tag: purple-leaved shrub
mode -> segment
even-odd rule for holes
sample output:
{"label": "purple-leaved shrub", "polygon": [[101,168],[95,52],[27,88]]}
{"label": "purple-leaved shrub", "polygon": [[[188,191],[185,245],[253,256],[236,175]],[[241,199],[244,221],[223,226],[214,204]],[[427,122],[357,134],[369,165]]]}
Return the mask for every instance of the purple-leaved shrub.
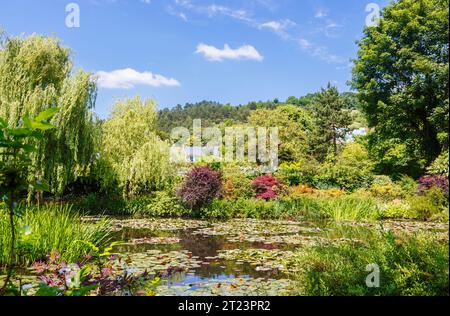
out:
{"label": "purple-leaved shrub", "polygon": [[425,176],[419,179],[419,189],[422,193],[423,192],[430,189],[434,187],[436,187],[442,190],[447,197],[449,196],[449,179],[447,176],[443,175],[433,175],[431,176]]}
{"label": "purple-leaved shrub", "polygon": [[216,198],[221,196],[222,189],[221,176],[220,172],[211,170],[208,166],[202,166],[200,167],[195,167],[188,173],[184,182],[178,190],[177,195],[185,205],[192,209],[198,209],[208,205]]}

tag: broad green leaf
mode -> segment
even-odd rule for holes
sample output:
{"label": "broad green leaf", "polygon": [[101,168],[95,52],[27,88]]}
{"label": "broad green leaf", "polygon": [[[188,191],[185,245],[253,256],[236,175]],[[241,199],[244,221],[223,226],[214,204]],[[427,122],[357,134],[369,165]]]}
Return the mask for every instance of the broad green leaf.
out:
{"label": "broad green leaf", "polygon": [[49,120],[51,118],[57,113],[59,112],[59,109],[57,108],[50,108],[46,110],[38,114],[38,115],[34,120],[34,121],[41,122],[45,120]]}

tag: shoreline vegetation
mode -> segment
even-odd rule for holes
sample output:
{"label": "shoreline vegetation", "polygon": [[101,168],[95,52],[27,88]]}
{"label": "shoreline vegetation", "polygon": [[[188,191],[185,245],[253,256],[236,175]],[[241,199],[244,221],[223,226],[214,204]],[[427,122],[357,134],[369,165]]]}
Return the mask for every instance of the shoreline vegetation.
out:
{"label": "shoreline vegetation", "polygon": [[[73,53],[56,38],[37,35],[21,37],[0,36],[0,271],[0,296],[209,295],[301,295],[324,296],[401,295],[436,296],[449,295],[449,253],[448,249],[449,193],[448,0],[399,0],[385,7],[379,27],[365,28],[354,65],[351,86],[355,92],[342,93],[332,84],[305,96],[250,103],[236,107],[207,101],[158,111],[156,101],[130,97],[116,101],[107,120],[98,119],[94,112],[97,85],[95,75],[73,68]],[[191,129],[194,118],[203,119],[204,126],[218,129],[258,127],[279,129],[279,167],[269,172],[262,162],[223,162],[207,158],[193,163],[174,163],[170,158],[170,148],[177,141],[169,136],[175,126]],[[190,134],[189,144],[204,144],[209,140]],[[366,278],[373,274],[375,287]]]}

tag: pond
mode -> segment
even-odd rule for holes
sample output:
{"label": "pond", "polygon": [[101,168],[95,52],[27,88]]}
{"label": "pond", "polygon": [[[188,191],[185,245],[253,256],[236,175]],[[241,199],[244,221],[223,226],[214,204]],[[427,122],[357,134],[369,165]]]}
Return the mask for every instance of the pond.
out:
{"label": "pond", "polygon": [[398,221],[388,221],[381,223],[346,223],[336,224],[324,222],[265,221],[246,219],[237,219],[225,222],[211,222],[195,220],[169,219],[134,219],[112,218],[112,222],[114,233],[113,240],[124,241],[115,250],[125,257],[133,273],[147,271],[164,275],[161,284],[157,290],[157,295],[163,296],[167,295],[206,296],[211,295],[232,296],[289,295],[294,284],[289,275],[297,269],[289,262],[295,251],[310,245],[322,245],[352,242],[356,247],[363,237],[375,229],[412,232],[420,230],[433,230],[444,239],[448,237],[448,224]]}

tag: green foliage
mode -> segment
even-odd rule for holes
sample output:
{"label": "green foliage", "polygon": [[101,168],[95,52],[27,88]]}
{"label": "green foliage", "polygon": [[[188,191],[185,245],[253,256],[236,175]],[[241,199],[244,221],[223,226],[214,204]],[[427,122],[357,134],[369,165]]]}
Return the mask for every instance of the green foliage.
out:
{"label": "green foliage", "polygon": [[330,218],[336,221],[345,221],[350,220],[354,221],[361,220],[378,220],[381,216],[381,212],[375,199],[357,194],[350,195],[347,195],[330,198],[322,198],[320,201],[320,210],[323,217]]}
{"label": "green foliage", "polygon": [[345,140],[345,137],[348,132],[348,127],[351,123],[351,118],[349,112],[344,109],[344,102],[336,88],[328,84],[327,89],[322,89],[315,99],[312,107],[316,128],[314,138],[314,152],[317,158],[321,161],[323,161],[329,152],[333,152],[334,161],[337,159],[339,142],[340,143]]}
{"label": "green foliage", "polygon": [[410,209],[408,215],[409,218],[424,220],[430,219],[438,215],[448,208],[448,200],[445,196],[443,191],[438,188],[432,188],[423,195],[410,196],[407,200],[410,206]]}
{"label": "green foliage", "polygon": [[395,199],[403,198],[404,197],[404,193],[402,189],[399,185],[393,184],[383,185],[379,185],[375,184],[370,187],[370,191],[373,196],[380,199],[384,201],[391,201]]}
{"label": "green foliage", "polygon": [[301,184],[307,184],[316,187],[320,186],[321,178],[320,180],[321,165],[313,157],[309,157],[301,160],[301,161],[293,163],[282,163],[279,168],[276,175],[285,183],[293,186]]}
{"label": "green foliage", "polygon": [[401,187],[404,194],[404,196],[408,196],[412,195],[417,194],[418,190],[418,186],[416,181],[412,178],[408,176],[404,175],[402,175],[398,181],[396,183]]}
{"label": "green foliage", "polygon": [[0,197],[0,216],[4,216],[4,211],[6,211],[7,224],[3,224],[5,229],[7,227],[9,234],[9,247],[4,244],[1,250],[6,249],[8,258],[7,275],[3,285],[0,289],[0,296],[5,294],[9,288],[17,259],[16,246],[16,217],[23,215],[18,207],[19,194],[23,191],[29,190],[41,192],[48,189],[48,186],[39,179],[30,179],[28,172],[32,163],[31,155],[36,150],[35,146],[29,144],[28,140],[41,140],[43,137],[43,132],[54,128],[47,121],[58,111],[55,109],[48,109],[39,114],[34,120],[24,116],[21,126],[13,128],[8,127],[7,123],[4,119],[0,117]]}
{"label": "green foliage", "polygon": [[389,201],[383,208],[383,217],[388,218],[401,218],[419,220],[439,220],[448,221],[448,200],[443,191],[438,188],[432,188],[422,195],[410,195],[403,199],[397,199]]}
{"label": "green foliage", "polygon": [[145,197],[140,197],[129,200],[126,205],[126,211],[133,215],[142,215],[159,218],[170,217],[172,218],[188,216],[191,212],[181,204],[178,199],[166,191],[154,192],[151,196]]}
{"label": "green foliage", "polygon": [[309,151],[311,137],[313,129],[313,121],[311,115],[307,110],[291,105],[279,105],[275,110],[259,109],[252,112],[249,118],[249,125],[256,127],[279,127],[279,137],[280,141],[279,156],[280,161],[295,161],[299,160],[307,155]]}
{"label": "green foliage", "polygon": [[169,160],[169,145],[156,135],[156,104],[152,101],[142,102],[140,97],[118,101],[114,107],[111,117],[103,124],[102,129],[101,160],[98,166],[99,174],[105,188],[112,188],[116,185],[120,188],[125,196],[136,195],[162,189],[169,185],[174,171]]}
{"label": "green foliage", "polygon": [[285,162],[280,165],[276,175],[282,182],[287,184],[291,186],[295,186],[300,184],[303,183],[311,183],[309,182],[305,182],[303,177],[303,173],[302,164],[299,162]]}
{"label": "green foliage", "polygon": [[300,196],[280,198],[273,201],[267,201],[256,199],[251,199],[223,200],[217,199],[208,207],[202,208],[197,215],[204,218],[230,219],[235,218],[276,219],[290,219],[301,220],[306,218],[311,220],[326,219],[332,219],[337,221],[352,220],[372,220],[380,218],[381,212],[375,199],[367,196],[361,196],[354,194],[336,197],[322,196],[323,197],[311,196]]}
{"label": "green foliage", "polygon": [[84,214],[96,215],[100,214],[117,215],[126,215],[127,204],[125,199],[120,195],[107,195],[96,193],[91,192],[86,195],[68,198],[66,203],[70,203],[74,209]]}
{"label": "green foliage", "polygon": [[377,175],[373,177],[373,179],[372,184],[375,185],[384,186],[388,185],[392,185],[393,183],[392,179],[388,176],[384,175]]}
{"label": "green foliage", "polygon": [[239,171],[232,170],[229,172],[224,171],[222,176],[223,186],[223,192],[224,198],[229,199],[234,199],[243,198],[243,199],[255,197],[255,192],[252,185],[252,181],[246,175]]}
{"label": "green foliage", "polygon": [[[312,296],[377,296],[381,295],[390,296],[404,295],[409,296],[448,295],[449,287],[449,276],[448,272],[449,256],[448,243],[441,243],[429,234],[422,233],[414,236],[395,236],[391,233],[374,233],[368,241],[357,247],[350,243],[308,248],[299,250],[296,256],[295,265],[301,268],[301,272],[296,275],[298,294]],[[377,264],[380,268],[380,287],[368,288],[364,282],[369,273],[365,268],[371,264]]]}
{"label": "green foliage", "polygon": [[382,214],[383,214],[383,218],[393,218],[397,219],[404,218],[409,218],[413,217],[414,219],[414,215],[412,211],[411,212],[411,207],[409,203],[403,200],[396,199],[387,203],[384,208]]}
{"label": "green foliage", "polygon": [[373,163],[366,149],[361,145],[357,143],[348,143],[340,154],[339,154],[335,163],[329,162],[329,161],[322,165],[319,176],[319,183],[324,183],[351,191],[360,188],[368,187],[371,183],[373,179],[373,172],[372,174]]}
{"label": "green foliage", "polygon": [[[30,174],[30,178],[36,177],[40,180],[48,183],[52,192],[62,194],[67,184],[76,180],[78,176],[86,174],[93,157],[92,118],[92,110],[96,94],[96,86],[91,75],[80,70],[73,73],[69,49],[62,47],[57,39],[34,35],[27,38],[8,38],[0,48],[0,117],[4,117],[9,127],[16,127],[24,116],[37,116],[40,112],[58,107],[59,111],[50,121],[56,128],[50,131],[46,131],[43,138],[38,140],[29,139],[28,144],[38,148],[30,157],[33,170]],[[35,125],[31,128],[39,128],[43,126]]]}
{"label": "green foliage", "polygon": [[229,104],[221,104],[217,102],[207,101],[191,104],[189,103],[184,106],[178,105],[171,109],[166,108],[158,112],[158,129],[162,131],[165,135],[169,135],[172,129],[176,127],[184,127],[190,129],[192,128],[192,119],[202,119],[202,127],[210,127],[225,123],[225,125],[230,126],[234,124],[239,124],[246,123],[251,111],[259,109],[275,109],[280,103],[275,101],[277,100],[269,101],[250,102],[245,105],[233,106]]}
{"label": "green foliage", "polygon": [[433,175],[444,175],[449,176],[449,150],[442,152],[436,159],[428,168],[427,170],[428,174]]}
{"label": "green foliage", "polygon": [[175,218],[188,216],[192,213],[183,206],[175,196],[171,192],[165,191],[157,191],[150,194],[126,198],[118,195],[105,196],[92,193],[74,200],[69,201],[74,204],[74,208],[83,213],[93,215],[132,216],[146,216],[160,218],[171,217]]}
{"label": "green foliage", "polygon": [[215,102],[202,101],[204,102],[192,104],[186,104],[184,107],[179,105],[171,109],[164,109],[158,112],[158,128],[168,134],[170,134],[172,129],[176,127],[184,127],[190,129],[192,128],[192,119],[201,119],[203,127],[211,127],[230,119],[234,123],[242,123],[246,121],[251,109],[247,106],[236,107],[229,105],[225,105]]}
{"label": "green foliage", "polygon": [[393,2],[384,9],[379,26],[366,28],[364,37],[359,43],[359,50],[353,73],[353,87],[358,90],[370,127],[375,127],[371,140],[371,151],[378,163],[377,172],[394,175],[407,174],[416,177],[441,153],[442,148],[448,148],[449,104],[448,88],[449,74],[449,23],[448,0],[404,0]]}
{"label": "green foliage", "polygon": [[368,135],[369,143],[369,149],[375,163],[374,171],[379,174],[389,174],[394,180],[405,174],[416,177],[422,173],[422,171],[426,164],[425,160],[412,156],[408,151],[408,146],[401,143],[401,140],[397,139],[393,139],[381,140],[378,134],[372,133]]}
{"label": "green foliage", "polygon": [[203,218],[227,219],[238,218],[269,219],[301,219],[305,216],[312,218],[319,218],[320,207],[318,203],[314,198],[304,197],[305,198],[287,199],[280,199],[273,201],[267,201],[259,199],[251,199],[223,200],[216,199],[209,207],[201,209],[198,215]]}
{"label": "green foliage", "polygon": [[[83,221],[80,215],[72,211],[71,206],[50,205],[33,208],[28,207],[24,208],[20,208],[23,215],[17,219],[16,227],[18,228],[17,233],[15,261],[22,266],[26,266],[37,260],[41,260],[45,259],[46,255],[52,251],[57,249],[61,253],[64,260],[75,261],[80,258],[90,249],[85,245],[75,240],[82,240],[101,245],[107,240],[109,233],[108,224],[105,220],[97,224],[89,224]],[[9,230],[9,224],[6,214],[0,213],[0,266],[7,263],[9,252],[9,245],[11,241],[11,234]]]}

